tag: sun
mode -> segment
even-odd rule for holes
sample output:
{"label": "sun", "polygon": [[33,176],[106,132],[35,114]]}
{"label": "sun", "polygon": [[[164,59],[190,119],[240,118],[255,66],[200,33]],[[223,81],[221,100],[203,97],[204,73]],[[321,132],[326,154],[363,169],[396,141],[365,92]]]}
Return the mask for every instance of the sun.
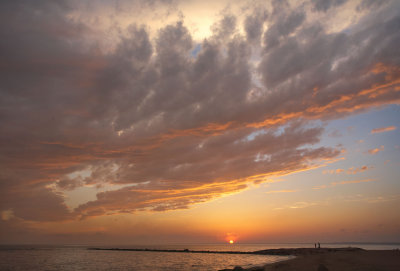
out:
{"label": "sun", "polygon": [[232,244],[235,242],[233,240],[229,240],[229,243]]}

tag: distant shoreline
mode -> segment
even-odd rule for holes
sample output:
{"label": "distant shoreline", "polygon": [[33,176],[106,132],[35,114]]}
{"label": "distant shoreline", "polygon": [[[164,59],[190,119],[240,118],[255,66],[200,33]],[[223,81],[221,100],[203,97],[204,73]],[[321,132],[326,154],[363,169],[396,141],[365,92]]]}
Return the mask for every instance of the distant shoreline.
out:
{"label": "distant shoreline", "polygon": [[198,253],[221,254],[237,254],[260,255],[288,256],[295,256],[317,254],[321,254],[329,252],[356,251],[362,251],[365,249],[350,247],[343,248],[290,248],[270,249],[255,251],[223,251],[201,250],[177,249],[167,249],[129,248],[88,248],[88,250],[96,250],[119,251],[125,251],[148,252],[157,252],[180,253]]}

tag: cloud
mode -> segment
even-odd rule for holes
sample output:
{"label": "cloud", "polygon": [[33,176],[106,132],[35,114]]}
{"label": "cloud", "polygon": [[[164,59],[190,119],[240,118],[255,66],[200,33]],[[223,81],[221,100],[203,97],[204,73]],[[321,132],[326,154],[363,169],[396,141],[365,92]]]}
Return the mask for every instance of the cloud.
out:
{"label": "cloud", "polygon": [[325,170],[324,169],[323,174],[338,174],[346,171],[343,169],[337,169],[335,170]]}
{"label": "cloud", "polygon": [[367,196],[359,195],[347,197],[344,198],[345,201],[355,202],[359,202],[378,203],[393,201],[398,200],[400,197],[399,195],[393,194],[395,195],[376,196]]}
{"label": "cloud", "polygon": [[[340,150],[327,146],[317,147],[324,129],[313,121],[336,119],[377,107],[400,102],[399,82],[399,5],[394,2],[365,12],[361,20],[342,32],[330,32],[320,22],[313,20],[306,6],[297,9],[287,4],[274,5],[273,10],[256,9],[242,22],[236,14],[226,15],[213,25],[213,35],[201,41],[195,40],[186,22],[181,20],[167,23],[157,31],[150,31],[150,25],[133,24],[121,30],[111,47],[102,47],[107,31],[98,31],[102,18],[96,23],[82,20],[73,1],[1,1],[0,6],[0,51],[3,57],[0,69],[5,79],[0,82],[0,118],[3,128],[0,137],[0,205],[2,210],[11,210],[16,219],[39,221],[64,220],[113,213],[145,210],[158,211],[181,209],[231,193],[243,191],[253,179],[309,169],[340,154]],[[96,200],[87,202],[71,211],[65,203],[64,193],[87,185],[101,187],[118,184],[123,188],[98,193]],[[197,45],[200,49],[195,56],[191,53]],[[340,6],[338,1],[332,1],[329,6]]]}
{"label": "cloud", "polygon": [[350,184],[362,183],[376,181],[375,179],[363,179],[361,180],[352,180],[348,181],[334,182],[331,183],[331,186],[341,185]]}
{"label": "cloud", "polygon": [[321,186],[316,186],[311,189],[315,190],[318,190],[327,188],[327,185],[319,185]]}
{"label": "cloud", "polygon": [[380,1],[368,0],[362,0],[360,4],[357,6],[357,10],[361,11],[366,9],[377,8],[378,8],[383,5],[389,2],[385,0]]}
{"label": "cloud", "polygon": [[290,209],[301,209],[317,205],[321,204],[322,203],[312,202],[306,202],[302,201],[300,202],[296,202],[290,205],[286,205],[281,207],[275,208],[275,210]]}
{"label": "cloud", "polygon": [[265,33],[265,40],[266,48],[269,49],[279,45],[281,40],[283,41],[286,37],[297,29],[302,24],[306,17],[304,12],[300,10],[301,11],[292,11],[288,13],[284,12],[278,8],[274,11],[275,16],[271,18],[274,19],[274,23],[268,29]]}
{"label": "cloud", "polygon": [[272,191],[267,191],[266,194],[270,194],[281,193],[289,193],[296,192],[296,190],[276,190]]}
{"label": "cloud", "polygon": [[357,167],[352,167],[346,170],[344,169],[329,170],[325,170],[321,173],[326,174],[338,174],[342,173],[351,174],[356,174],[362,172],[363,172],[372,168],[373,168],[372,166],[368,166],[364,165],[364,166],[356,168]]}
{"label": "cloud", "polygon": [[377,133],[381,133],[395,130],[398,128],[395,126],[387,126],[389,127],[384,127],[378,128],[371,130],[371,134]]}
{"label": "cloud", "polygon": [[220,195],[240,191],[246,188],[246,184],[233,182],[231,183],[222,183],[205,185],[200,187],[181,188],[172,190],[168,184],[160,184],[159,187],[155,186],[142,185],[138,186],[131,186],[117,190],[102,192],[97,194],[97,200],[88,202],[79,206],[75,211],[80,217],[94,216],[117,213],[128,213],[145,210],[156,211],[161,211],[179,209],[184,209],[193,204],[210,200]]}
{"label": "cloud", "polygon": [[312,0],[312,2],[314,5],[314,9],[317,11],[321,11],[325,12],[331,8],[332,7],[339,6],[347,2],[347,0]]}
{"label": "cloud", "polygon": [[372,155],[379,153],[379,152],[384,150],[384,146],[382,145],[378,148],[368,150],[368,153]]}
{"label": "cloud", "polygon": [[354,180],[344,181],[336,182],[332,182],[328,185],[325,185],[315,186],[311,189],[316,190],[324,189],[337,186],[338,185],[354,184],[361,183],[376,181],[376,179],[363,179],[359,180]]}
{"label": "cloud", "polygon": [[[316,149],[298,149],[302,140],[308,141],[311,137],[319,135],[323,131],[319,129],[305,130],[293,127],[278,136],[271,132],[264,133],[257,136],[252,141],[244,140],[247,134],[242,131],[236,131],[226,132],[222,135],[204,139],[190,136],[182,137],[171,140],[166,144],[157,148],[155,152],[149,152],[144,156],[127,162],[114,171],[114,183],[125,184],[132,183],[132,180],[140,180],[144,182],[128,188],[98,194],[97,200],[81,205],[76,212],[87,215],[97,215],[112,212],[117,212],[119,207],[130,212],[141,210],[152,210],[156,211],[181,208],[187,208],[192,204],[206,201],[226,194],[245,189],[254,176],[280,175],[300,169],[305,169],[310,165],[308,161],[320,158],[335,157],[340,152],[324,148]],[[255,160],[259,154],[268,156],[268,160]],[[86,182],[92,182],[91,177],[87,177]],[[182,154],[177,156],[178,150]],[[125,202],[128,198],[130,203]]]}
{"label": "cloud", "polygon": [[1,218],[3,221],[7,221],[11,219],[12,219],[12,218],[14,215],[12,210],[11,209],[7,210],[1,211]]}
{"label": "cloud", "polygon": [[26,189],[18,189],[15,185],[7,188],[6,192],[1,192],[0,206],[6,210],[5,212],[10,212],[13,216],[27,220],[36,221],[50,221],[63,220],[72,218],[70,211],[66,205],[62,196],[58,193],[54,193],[49,189],[33,186],[23,187]]}
{"label": "cloud", "polygon": [[300,209],[312,206],[317,205],[317,203],[309,202],[296,202],[296,203],[290,206],[289,208],[294,209]]}
{"label": "cloud", "polygon": [[266,10],[261,9],[257,9],[250,15],[246,17],[244,24],[246,35],[247,40],[252,43],[259,44],[263,33],[263,27],[264,23],[268,17],[268,14]]}
{"label": "cloud", "polygon": [[349,168],[346,172],[348,174],[356,174],[362,172],[363,172],[372,168],[374,167],[370,166],[369,167],[365,165],[364,166],[357,168],[353,167]]}
{"label": "cloud", "polygon": [[329,133],[330,138],[331,137],[340,137],[343,135],[339,132],[341,131],[335,130]]}

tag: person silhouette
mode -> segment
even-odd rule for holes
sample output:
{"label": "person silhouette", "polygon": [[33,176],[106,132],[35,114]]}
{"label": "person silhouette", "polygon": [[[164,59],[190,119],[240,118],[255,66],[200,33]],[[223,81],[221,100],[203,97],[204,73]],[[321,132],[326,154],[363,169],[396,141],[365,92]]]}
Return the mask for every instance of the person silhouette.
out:
{"label": "person silhouette", "polygon": [[314,244],[315,248],[317,248],[317,244],[315,242]]}

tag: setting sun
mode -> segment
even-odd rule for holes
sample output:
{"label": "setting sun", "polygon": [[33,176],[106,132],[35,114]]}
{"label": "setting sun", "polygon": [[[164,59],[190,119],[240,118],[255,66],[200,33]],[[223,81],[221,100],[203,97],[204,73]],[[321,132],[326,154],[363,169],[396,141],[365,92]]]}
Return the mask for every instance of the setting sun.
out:
{"label": "setting sun", "polygon": [[229,243],[232,244],[235,242],[233,240],[229,240]]}

